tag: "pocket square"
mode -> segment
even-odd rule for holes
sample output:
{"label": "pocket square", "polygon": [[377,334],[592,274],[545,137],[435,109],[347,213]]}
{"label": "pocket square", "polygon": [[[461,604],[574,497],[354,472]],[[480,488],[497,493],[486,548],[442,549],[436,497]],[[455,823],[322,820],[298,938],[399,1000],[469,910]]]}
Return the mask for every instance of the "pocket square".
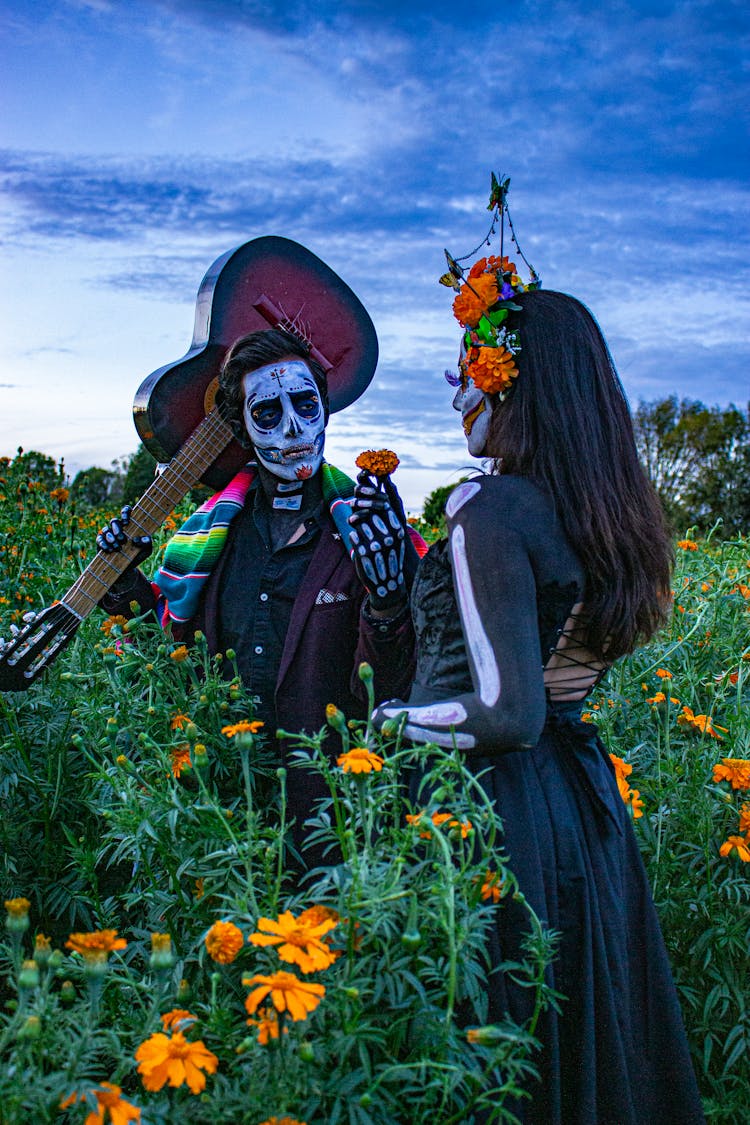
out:
{"label": "pocket square", "polygon": [[350,601],[349,595],[341,591],[336,592],[323,588],[318,593],[314,604],[319,605]]}

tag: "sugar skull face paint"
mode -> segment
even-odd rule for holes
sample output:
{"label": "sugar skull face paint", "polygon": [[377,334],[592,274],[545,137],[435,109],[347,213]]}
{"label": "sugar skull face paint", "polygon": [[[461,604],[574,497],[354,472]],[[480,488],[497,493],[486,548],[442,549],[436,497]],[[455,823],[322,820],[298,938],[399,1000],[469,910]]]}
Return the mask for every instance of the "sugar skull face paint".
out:
{"label": "sugar skull face paint", "polygon": [[258,458],[272,474],[281,480],[289,482],[304,480],[316,473],[322,463],[325,434],[325,418],[322,401],[313,376],[303,359],[289,358],[266,365],[247,374],[243,379],[244,402],[243,419]]}
{"label": "sugar skull face paint", "polygon": [[462,372],[452,404],[454,409],[461,413],[464,432],[467,439],[468,450],[471,455],[479,457],[485,455],[492,406],[488,395],[476,388],[471,377]]}

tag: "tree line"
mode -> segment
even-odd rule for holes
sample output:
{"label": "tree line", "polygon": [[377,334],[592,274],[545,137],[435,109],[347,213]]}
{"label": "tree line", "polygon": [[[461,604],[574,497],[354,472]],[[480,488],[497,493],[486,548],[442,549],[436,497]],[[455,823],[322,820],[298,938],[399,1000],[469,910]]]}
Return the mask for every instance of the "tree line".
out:
{"label": "tree line", "polygon": [[[731,538],[750,532],[750,401],[743,411],[734,405],[710,407],[701,402],[674,395],[648,402],[641,400],[633,412],[634,433],[640,459],[660,498],[673,532],[682,535],[691,527],[704,534],[720,522],[721,538]],[[118,507],[126,503],[133,504],[153,480],[157,462],[142,444],[134,454],[112,462],[110,469],[94,467],[79,471],[70,487],[72,498],[83,508]],[[421,518],[431,527],[441,526],[446,500],[456,483],[436,488],[425,500]],[[61,468],[48,456],[33,452],[23,456],[37,476],[60,482]],[[190,493],[195,502],[201,502],[210,492],[200,485]]]}

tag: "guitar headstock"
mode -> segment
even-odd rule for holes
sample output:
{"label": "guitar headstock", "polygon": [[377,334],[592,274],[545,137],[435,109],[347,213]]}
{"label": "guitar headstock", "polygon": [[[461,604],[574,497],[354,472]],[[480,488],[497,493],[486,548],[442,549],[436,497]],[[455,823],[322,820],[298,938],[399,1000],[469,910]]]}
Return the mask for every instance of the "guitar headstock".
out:
{"label": "guitar headstock", "polygon": [[81,622],[81,618],[61,602],[36,615],[7,641],[0,641],[0,691],[25,691],[55,659],[62,649],[71,639]]}

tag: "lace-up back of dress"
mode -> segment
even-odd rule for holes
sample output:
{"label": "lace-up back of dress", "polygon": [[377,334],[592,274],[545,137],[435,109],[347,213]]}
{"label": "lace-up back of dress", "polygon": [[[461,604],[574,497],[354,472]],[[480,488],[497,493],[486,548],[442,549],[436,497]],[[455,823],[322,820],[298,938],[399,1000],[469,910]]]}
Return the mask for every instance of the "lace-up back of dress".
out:
{"label": "lace-up back of dress", "polygon": [[[569,608],[562,609],[565,602],[570,606],[571,595],[576,588],[574,584],[561,588],[555,582],[540,592],[540,636],[543,651],[546,655],[543,672],[545,689],[550,702],[581,702],[605,674],[607,667],[587,646],[585,640],[585,608],[583,602],[577,601]],[[563,624],[551,624],[554,619]]]}

